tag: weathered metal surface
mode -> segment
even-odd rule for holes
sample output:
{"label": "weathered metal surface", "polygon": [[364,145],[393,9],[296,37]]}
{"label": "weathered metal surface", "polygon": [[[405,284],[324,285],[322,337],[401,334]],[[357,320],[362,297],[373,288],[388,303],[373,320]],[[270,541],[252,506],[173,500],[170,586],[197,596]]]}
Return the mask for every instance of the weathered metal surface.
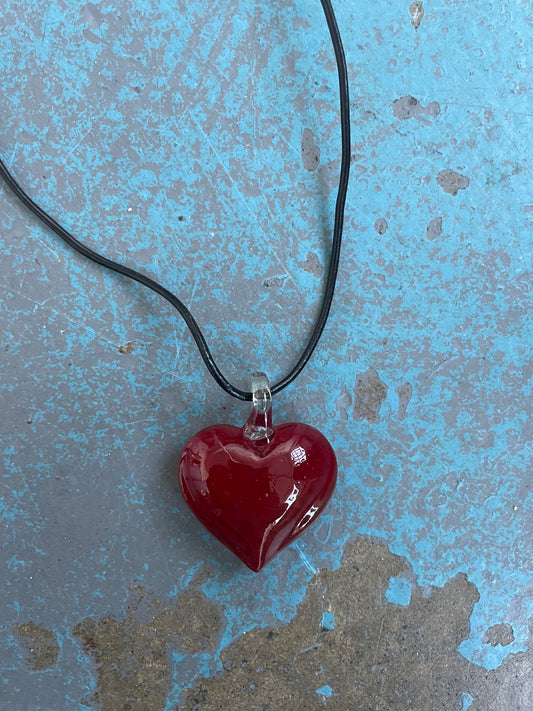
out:
{"label": "weathered metal surface", "polygon": [[[1,460],[2,554],[1,709],[132,709],[211,708],[224,692],[237,694],[225,662],[245,659],[277,627],[289,657],[341,630],[378,708],[417,654],[435,650],[426,679],[448,663],[472,681],[446,687],[459,708],[493,708],[495,683],[527,666],[532,593],[531,394],[531,239],[532,17],[528,2],[357,3],[334,2],[347,53],[352,90],[353,168],[338,289],[330,321],[311,364],[275,404],[277,418],[314,423],[334,442],[340,465],[339,488],[320,524],[255,576],[201,530],[179,496],[175,468],[180,449],[191,433],[216,422],[243,423],[248,408],[228,398],[210,381],[184,325],[159,298],[75,255],[32,218],[4,188],[0,189]],[[149,273],[181,296],[200,322],[226,375],[243,387],[251,370],[265,370],[273,382],[288,370],[306,339],[319,305],[329,246],[339,160],[337,82],[332,51],[318,2],[95,2],[7,0],[1,12],[0,153],[35,199],[90,246]],[[267,672],[299,703],[315,694],[304,708],[350,708],[349,667],[339,640],[308,652],[323,670],[313,686],[297,660]],[[365,542],[360,607],[346,568],[361,533]],[[419,615],[426,586],[447,601],[446,616]],[[261,697],[242,696],[241,708],[278,708],[263,679]],[[431,620],[449,618],[455,633],[431,647]],[[409,624],[418,614],[424,639],[398,638],[390,625]],[[329,582],[342,604],[319,607],[313,586]],[[361,648],[340,615],[369,618]],[[507,697],[529,711],[532,693],[523,679],[523,695]],[[334,614],[334,629],[323,633],[315,625],[321,614]],[[400,688],[404,705],[418,687],[415,674]],[[105,645],[113,642],[118,675]],[[397,661],[383,662],[382,644]]]}

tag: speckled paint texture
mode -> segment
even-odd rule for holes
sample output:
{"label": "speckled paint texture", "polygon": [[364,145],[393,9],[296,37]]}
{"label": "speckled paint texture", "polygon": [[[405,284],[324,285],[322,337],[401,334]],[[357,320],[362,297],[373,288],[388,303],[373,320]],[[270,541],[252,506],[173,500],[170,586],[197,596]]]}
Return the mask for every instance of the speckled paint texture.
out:
{"label": "speckled paint texture", "polygon": [[[347,202],[344,245],[334,306],[320,346],[301,377],[273,401],[276,421],[300,420],[319,427],[334,444],[339,463],[339,487],[320,522],[256,576],[199,527],[179,495],[175,470],[180,449],[196,430],[217,423],[244,424],[249,408],[225,395],[209,378],[184,324],[161,298],[72,254],[0,185],[1,570],[0,703],[1,711],[228,709],[354,709],[360,682],[372,711],[391,708],[532,711],[530,626],[533,615],[532,526],[532,246],[533,16],[529,0],[360,3],[336,0],[334,4],[345,45],[352,92],[352,178]],[[328,260],[340,154],[337,80],[332,48],[318,0],[283,0],[279,2],[130,0],[98,2],[5,0],[0,11],[0,154],[35,200],[89,246],[148,273],[180,296],[197,318],[225,375],[244,388],[251,370],[263,369],[274,382],[287,372],[303,347],[319,307]],[[435,674],[444,668],[457,670],[456,683],[437,685]],[[521,687],[506,686],[507,673]]]}

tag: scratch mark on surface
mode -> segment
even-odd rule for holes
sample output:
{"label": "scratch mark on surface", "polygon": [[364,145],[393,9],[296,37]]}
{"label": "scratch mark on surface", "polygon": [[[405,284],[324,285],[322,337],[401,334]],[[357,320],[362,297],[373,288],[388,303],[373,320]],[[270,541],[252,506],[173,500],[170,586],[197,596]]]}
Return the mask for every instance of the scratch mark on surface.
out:
{"label": "scratch mark on surface", "polygon": [[71,153],[74,153],[83,141],[92,133],[93,128],[91,125],[91,127],[77,142],[74,146],[70,149]]}
{"label": "scratch mark on surface", "polygon": [[8,162],[8,168],[11,169],[15,156],[17,150],[19,145],[19,142],[17,141],[13,150],[10,158]]}
{"label": "scratch mark on surface", "polygon": [[[227,168],[222,158],[218,152],[210,138],[203,129],[196,118],[194,116],[190,115],[191,120],[195,125],[197,129],[202,135],[207,143],[210,147],[218,162],[230,181],[233,187],[237,187],[237,185]],[[256,216],[251,211],[249,206],[242,196],[240,190],[236,191],[240,203],[244,208],[252,220],[256,220]]]}
{"label": "scratch mark on surface", "polygon": [[428,373],[424,376],[424,380],[427,381],[440,369],[440,367],[450,360],[453,354],[449,354],[435,365],[432,369],[430,369]]}
{"label": "scratch mark on surface", "polygon": [[297,550],[302,560],[309,571],[314,575],[318,572],[312,564],[308,556],[304,552],[298,542],[293,544]]}
{"label": "scratch mark on surface", "polygon": [[[118,348],[117,343],[111,340],[84,323],[80,322],[68,315],[46,305],[47,299],[41,302],[31,298],[31,297],[12,288],[3,282],[0,282],[0,288],[4,288],[9,293],[15,295],[32,303],[39,307],[43,308],[51,313],[55,316],[63,318],[68,322],[73,324],[94,337],[100,342],[111,346],[114,351]],[[161,367],[158,363],[139,353],[138,357],[144,362],[150,364],[150,367],[158,372],[171,376],[179,381],[183,381],[184,377],[180,375],[179,370],[172,370],[167,368]]]}
{"label": "scratch mark on surface", "polygon": [[49,18],[53,7],[53,3],[50,3],[45,14],[41,27],[42,34],[39,49],[41,55],[43,54],[43,50],[45,43],[46,37],[48,32]]}
{"label": "scratch mark on surface", "polygon": [[382,618],[382,619],[378,635],[373,662],[373,666],[374,666],[377,660],[383,629],[385,621],[385,614]]}

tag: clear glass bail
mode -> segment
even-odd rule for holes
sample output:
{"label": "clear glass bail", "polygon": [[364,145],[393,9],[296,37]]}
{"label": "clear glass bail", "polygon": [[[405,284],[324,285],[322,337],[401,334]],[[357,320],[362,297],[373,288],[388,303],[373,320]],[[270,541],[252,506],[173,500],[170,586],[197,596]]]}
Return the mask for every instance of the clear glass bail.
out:
{"label": "clear glass bail", "polygon": [[263,372],[255,371],[251,377],[251,389],[253,397],[253,402],[252,411],[244,427],[244,436],[251,441],[267,440],[269,442],[274,432],[272,425],[272,399],[268,377]]}

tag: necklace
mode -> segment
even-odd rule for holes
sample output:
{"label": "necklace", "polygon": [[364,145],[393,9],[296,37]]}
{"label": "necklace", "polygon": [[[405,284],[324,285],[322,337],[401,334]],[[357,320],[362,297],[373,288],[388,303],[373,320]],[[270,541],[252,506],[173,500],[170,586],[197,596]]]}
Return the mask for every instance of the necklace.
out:
{"label": "necklace", "polygon": [[342,155],[330,261],[320,312],[309,340],[296,363],[289,373],[271,387],[266,375],[258,370],[252,374],[250,392],[235,387],[225,378],[213,358],[206,341],[192,314],[178,297],[148,276],[97,253],[79,241],[29,197],[0,159],[0,175],[15,195],[32,213],[75,250],[87,258],[109,269],[132,279],[161,295],[180,313],[191,333],[209,373],[226,393],[240,400],[252,402],[252,410],[244,426],[216,425],[194,435],[185,445],[178,464],[179,484],[186,503],[200,522],[250,568],[257,573],[281,550],[307,529],[322,511],[331,497],[336,483],[337,465],[334,452],[329,442],[317,429],[302,423],[285,423],[274,427],[272,419],[272,397],[293,382],[308,362],[318,343],[329,315],[337,277],[350,164],[350,124],[348,79],[343,47],[331,1],[321,0],[336,58],[339,82]]}

